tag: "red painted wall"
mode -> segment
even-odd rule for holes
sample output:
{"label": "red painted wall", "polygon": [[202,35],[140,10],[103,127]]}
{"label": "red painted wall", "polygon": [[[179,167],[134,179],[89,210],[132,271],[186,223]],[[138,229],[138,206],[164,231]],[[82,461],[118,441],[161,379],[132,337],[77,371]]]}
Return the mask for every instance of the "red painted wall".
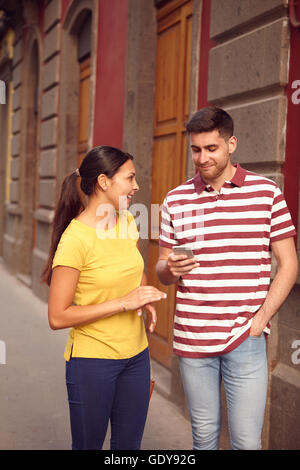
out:
{"label": "red painted wall", "polygon": [[210,39],[210,22],[211,4],[211,0],[203,0],[202,5],[202,10],[200,44],[199,76],[198,95],[198,109],[209,106],[210,104],[207,100],[208,82],[209,60],[209,50],[217,44]]}
{"label": "red painted wall", "polygon": [[110,145],[122,148],[125,87],[126,57],[128,0],[100,0],[99,6],[98,44],[97,53],[96,87],[94,129],[93,145]]}
{"label": "red painted wall", "polygon": [[42,36],[44,36],[44,18],[45,6],[44,2],[41,2],[39,5],[39,10],[38,19],[39,29],[41,33]]}
{"label": "red painted wall", "polygon": [[63,23],[65,16],[66,13],[68,8],[72,1],[73,0],[61,0],[61,13],[62,23]]}
{"label": "red painted wall", "polygon": [[[288,102],[286,141],[286,150],[285,163],[283,167],[284,179],[284,193],[296,230],[298,227],[299,198],[300,156],[300,141],[299,137],[300,127],[300,86],[294,82],[299,81],[300,84],[300,29],[291,26],[290,33],[290,57],[289,82],[286,91]],[[298,18],[300,19],[300,7]]]}
{"label": "red painted wall", "polygon": [[[93,145],[110,145],[122,148],[125,89],[126,55],[127,29],[128,0],[99,0],[98,9],[99,13],[98,24],[96,80],[95,100],[94,104],[95,108],[94,121]],[[62,22],[68,9],[73,0],[62,0]]]}

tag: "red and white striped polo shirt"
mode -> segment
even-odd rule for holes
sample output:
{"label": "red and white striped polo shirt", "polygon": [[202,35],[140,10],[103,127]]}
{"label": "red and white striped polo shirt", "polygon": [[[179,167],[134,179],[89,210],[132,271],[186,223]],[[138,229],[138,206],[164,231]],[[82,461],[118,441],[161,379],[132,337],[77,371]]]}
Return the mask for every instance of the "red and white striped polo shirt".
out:
{"label": "red and white striped polo shirt", "polygon": [[[278,186],[271,180],[246,170],[236,165],[237,170],[231,182],[226,180],[219,193],[204,182],[199,174],[168,193],[163,203],[160,239],[160,245],[171,249],[175,244],[191,248],[200,266],[179,279],[177,291],[173,346],[175,354],[186,357],[208,357],[227,353],[239,345],[249,334],[252,318],[263,303],[268,291],[270,282],[271,260],[270,243],[296,234],[286,203]],[[269,324],[264,331],[270,333]]]}

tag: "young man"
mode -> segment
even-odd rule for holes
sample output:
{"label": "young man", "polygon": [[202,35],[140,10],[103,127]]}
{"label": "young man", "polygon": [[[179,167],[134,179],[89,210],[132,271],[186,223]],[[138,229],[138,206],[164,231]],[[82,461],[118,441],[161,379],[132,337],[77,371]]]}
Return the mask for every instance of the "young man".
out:
{"label": "young man", "polygon": [[[231,163],[230,157],[237,147],[237,140],[233,133],[233,120],[223,109],[211,107],[197,111],[187,124],[196,176],[168,193],[163,204],[160,244],[160,254],[157,266],[159,280],[166,285],[178,282],[174,330],[174,352],[179,358],[179,363],[190,415],[195,449],[218,449],[221,416],[220,383],[222,378],[226,395],[231,444],[233,449],[260,449],[268,380],[266,349],[266,338],[270,331],[270,321],[288,295],[297,277],[297,258],[293,237],[296,233],[282,193],[274,182]],[[276,275],[270,287],[271,251],[274,255],[278,266]],[[194,257],[174,253],[173,247],[179,246],[192,249]]]}

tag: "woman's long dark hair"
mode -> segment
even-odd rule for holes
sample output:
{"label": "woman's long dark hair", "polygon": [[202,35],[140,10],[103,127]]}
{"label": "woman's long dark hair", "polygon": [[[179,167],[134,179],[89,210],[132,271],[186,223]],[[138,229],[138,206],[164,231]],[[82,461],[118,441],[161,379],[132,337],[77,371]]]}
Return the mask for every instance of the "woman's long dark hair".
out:
{"label": "woman's long dark hair", "polygon": [[[78,189],[77,182],[77,173],[74,171],[66,176],[63,182],[60,196],[55,211],[52,226],[52,232],[49,256],[46,264],[42,272],[41,280],[49,285],[51,281],[53,260],[58,244],[63,233],[72,220],[85,208],[83,198]],[[89,196],[95,193],[97,185],[97,179],[100,174],[105,174],[108,178],[112,178],[126,161],[134,158],[129,154],[124,152],[116,148],[107,146],[100,146],[94,148],[89,151],[83,160],[79,168],[80,182],[80,188],[85,195]]]}

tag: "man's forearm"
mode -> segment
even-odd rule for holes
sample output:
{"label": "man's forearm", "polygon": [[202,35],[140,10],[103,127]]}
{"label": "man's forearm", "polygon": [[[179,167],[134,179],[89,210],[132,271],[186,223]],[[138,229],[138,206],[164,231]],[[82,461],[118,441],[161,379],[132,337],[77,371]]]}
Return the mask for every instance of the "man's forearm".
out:
{"label": "man's forearm", "polygon": [[165,285],[169,285],[174,284],[178,281],[180,276],[173,276],[170,271],[168,265],[168,260],[166,259],[161,259],[157,262],[156,269],[157,275],[161,283]]}
{"label": "man's forearm", "polygon": [[279,269],[270,287],[269,291],[265,300],[263,304],[254,317],[251,329],[251,333],[256,334],[260,334],[259,331],[261,332],[269,322],[273,316],[277,313],[281,306],[288,296],[297,278],[297,269],[292,270],[281,268],[283,269]]}

